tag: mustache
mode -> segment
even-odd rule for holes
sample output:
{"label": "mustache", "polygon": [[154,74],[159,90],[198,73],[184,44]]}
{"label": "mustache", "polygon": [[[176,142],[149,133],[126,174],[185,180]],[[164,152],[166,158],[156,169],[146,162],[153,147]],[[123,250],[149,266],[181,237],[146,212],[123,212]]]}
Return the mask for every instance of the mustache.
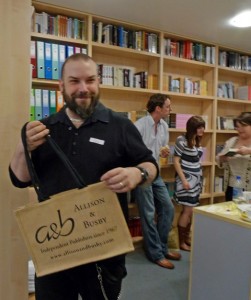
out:
{"label": "mustache", "polygon": [[72,97],[77,98],[81,98],[92,97],[93,96],[92,93],[84,92],[76,92],[78,93],[74,93],[72,96]]}

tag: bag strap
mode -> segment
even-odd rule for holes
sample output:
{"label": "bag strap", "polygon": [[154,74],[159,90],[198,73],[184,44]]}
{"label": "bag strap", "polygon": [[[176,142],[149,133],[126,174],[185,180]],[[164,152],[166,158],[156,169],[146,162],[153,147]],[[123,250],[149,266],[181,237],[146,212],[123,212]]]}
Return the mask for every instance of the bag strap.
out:
{"label": "bag strap", "polygon": [[[42,192],[40,187],[41,185],[29,153],[27,148],[26,133],[26,127],[28,123],[27,123],[22,127],[21,134],[22,142],[24,147],[24,151],[28,169],[31,179],[33,185],[36,192],[38,196],[39,201],[41,201],[49,199],[50,197]],[[47,141],[51,147],[63,163],[70,173],[76,184],[79,189],[83,188],[84,187],[88,185],[84,182],[84,181],[80,175],[71,163],[68,158],[57,144],[49,134],[47,137]]]}

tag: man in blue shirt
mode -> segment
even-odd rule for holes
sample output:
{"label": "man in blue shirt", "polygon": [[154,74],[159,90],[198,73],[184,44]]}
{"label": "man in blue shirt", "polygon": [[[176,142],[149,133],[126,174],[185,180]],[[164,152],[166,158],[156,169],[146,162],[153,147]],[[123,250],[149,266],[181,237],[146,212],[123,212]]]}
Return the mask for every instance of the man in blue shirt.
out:
{"label": "man in blue shirt", "polygon": [[[143,187],[138,187],[135,192],[135,195],[140,214],[146,255],[152,261],[164,268],[173,269],[174,265],[167,259],[178,260],[182,257],[178,252],[168,252],[167,246],[168,240],[168,235],[171,228],[174,216],[174,207],[171,200],[166,186],[161,177],[159,175],[152,183],[150,186]],[[159,162],[160,157],[167,157],[169,154],[169,149],[168,144],[169,140],[168,125],[163,119],[169,116],[171,109],[171,102],[169,96],[162,94],[153,94],[150,98],[147,104],[147,110],[149,115],[141,118],[135,122],[135,125],[138,129],[146,146],[151,150],[156,161]],[[155,222],[155,217],[157,218]]]}

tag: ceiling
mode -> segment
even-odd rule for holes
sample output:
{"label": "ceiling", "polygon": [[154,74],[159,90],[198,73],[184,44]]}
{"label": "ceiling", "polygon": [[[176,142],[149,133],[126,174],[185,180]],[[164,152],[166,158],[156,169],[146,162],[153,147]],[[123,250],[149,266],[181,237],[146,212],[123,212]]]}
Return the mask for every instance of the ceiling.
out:
{"label": "ceiling", "polygon": [[251,9],[251,0],[43,0],[39,1],[56,5],[67,7],[89,13],[132,23],[143,25],[164,31],[173,33],[193,39],[197,39],[203,42],[218,44],[237,50],[251,52],[251,28],[236,28],[232,27],[228,24],[228,20],[243,10]]}

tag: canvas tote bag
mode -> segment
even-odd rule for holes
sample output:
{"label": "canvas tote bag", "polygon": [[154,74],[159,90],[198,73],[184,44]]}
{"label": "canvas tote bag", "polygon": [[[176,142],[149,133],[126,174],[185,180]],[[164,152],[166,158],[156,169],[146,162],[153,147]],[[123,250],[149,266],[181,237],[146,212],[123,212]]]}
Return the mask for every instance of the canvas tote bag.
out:
{"label": "canvas tote bag", "polygon": [[[101,260],[129,252],[134,250],[131,236],[118,200],[116,194],[107,188],[104,183],[99,183],[86,186],[78,173],[71,164],[69,160],[51,137],[49,136],[47,141],[61,159],[63,163],[68,169],[77,184],[78,188],[57,194],[45,201],[33,204],[28,204],[20,208],[15,211],[16,218],[29,253],[34,264],[37,276],[42,276],[67,269],[84,264]],[[22,138],[25,150],[26,159],[34,187],[38,195],[39,201],[44,200],[49,197],[44,196],[39,187],[39,180],[33,166],[27,149],[25,127],[25,125],[22,130]]]}

